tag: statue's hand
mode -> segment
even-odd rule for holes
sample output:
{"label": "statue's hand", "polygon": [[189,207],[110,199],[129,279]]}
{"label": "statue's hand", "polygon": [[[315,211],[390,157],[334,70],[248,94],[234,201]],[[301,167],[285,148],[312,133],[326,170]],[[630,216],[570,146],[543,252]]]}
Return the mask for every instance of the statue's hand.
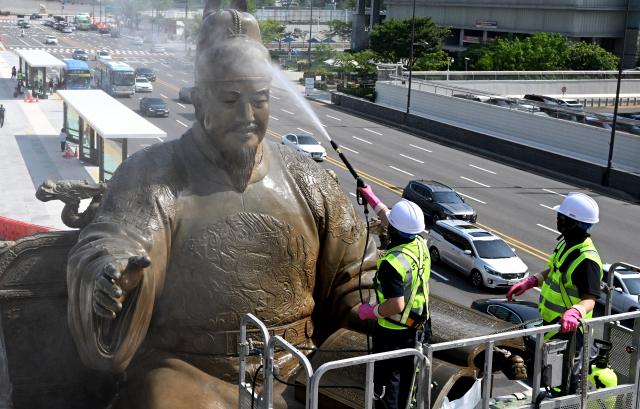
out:
{"label": "statue's hand", "polygon": [[95,313],[100,316],[107,319],[116,319],[116,314],[122,310],[122,302],[126,293],[136,288],[139,284],[143,275],[143,270],[151,264],[149,257],[143,256],[131,256],[127,261],[126,268],[119,267],[123,264],[117,262],[105,264],[100,274],[97,276],[94,288],[94,299],[93,308]]}

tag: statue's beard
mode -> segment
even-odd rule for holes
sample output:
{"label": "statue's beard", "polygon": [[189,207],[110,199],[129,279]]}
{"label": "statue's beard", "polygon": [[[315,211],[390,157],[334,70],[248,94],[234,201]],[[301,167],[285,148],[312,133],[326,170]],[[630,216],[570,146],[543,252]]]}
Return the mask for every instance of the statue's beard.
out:
{"label": "statue's beard", "polygon": [[238,149],[229,149],[222,147],[218,148],[224,160],[224,168],[229,176],[236,190],[242,193],[246,190],[256,164],[256,154],[259,146],[254,147]]}

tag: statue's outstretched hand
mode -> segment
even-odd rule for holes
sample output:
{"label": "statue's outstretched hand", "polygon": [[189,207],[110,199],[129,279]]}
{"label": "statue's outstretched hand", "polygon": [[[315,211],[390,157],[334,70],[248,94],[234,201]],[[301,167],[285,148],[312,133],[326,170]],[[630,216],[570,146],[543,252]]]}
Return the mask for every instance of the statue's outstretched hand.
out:
{"label": "statue's outstretched hand", "polygon": [[143,270],[151,265],[151,260],[146,256],[133,256],[128,258],[126,266],[122,263],[116,262],[110,262],[105,264],[100,274],[97,276],[94,288],[93,307],[95,313],[100,316],[106,319],[116,319],[116,314],[122,310],[122,302],[126,293],[136,288],[139,284],[143,275]]}

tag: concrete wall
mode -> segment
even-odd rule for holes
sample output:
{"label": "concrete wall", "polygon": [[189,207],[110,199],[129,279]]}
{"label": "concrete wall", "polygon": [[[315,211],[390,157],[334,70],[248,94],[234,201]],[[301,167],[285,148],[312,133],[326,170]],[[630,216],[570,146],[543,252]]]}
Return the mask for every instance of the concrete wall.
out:
{"label": "concrete wall", "polygon": [[[407,116],[407,128],[428,138],[444,144],[491,157],[502,162],[509,163],[541,173],[572,180],[577,179],[594,187],[601,184],[606,166],[586,160],[506,139],[465,127],[411,114]],[[405,111],[392,108],[340,93],[332,93],[332,102],[336,105],[378,122],[402,128],[405,115]],[[635,198],[640,198],[640,174],[613,167],[610,179],[610,187],[627,193]]]}
{"label": "concrete wall", "polygon": [[[528,113],[502,108],[487,104],[413,89],[411,96],[411,109],[412,113],[461,127],[474,130],[516,142],[589,161],[605,166],[608,158],[610,131],[569,121],[537,116]],[[619,132],[616,136],[613,160],[614,166],[640,173],[640,137]],[[389,83],[377,82],[376,87],[378,94],[376,103],[406,111],[407,88]]]}

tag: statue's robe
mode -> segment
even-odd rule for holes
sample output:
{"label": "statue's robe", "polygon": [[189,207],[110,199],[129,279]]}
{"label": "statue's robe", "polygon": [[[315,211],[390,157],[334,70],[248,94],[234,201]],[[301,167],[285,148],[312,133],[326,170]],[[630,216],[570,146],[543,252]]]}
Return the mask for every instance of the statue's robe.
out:
{"label": "statue's robe", "polygon": [[[152,146],[133,155],[122,163],[110,181],[95,221],[83,230],[78,243],[71,251],[68,264],[69,324],[81,356],[86,365],[99,370],[121,372],[149,351],[161,350],[213,376],[232,382],[237,379],[237,333],[241,316],[251,312],[277,333],[296,345],[312,345],[310,338],[314,330],[321,340],[346,322],[349,311],[358,303],[358,275],[366,238],[366,227],[336,181],[312,160],[284,146],[265,141],[261,145],[262,154],[245,191],[239,194],[226,172],[207,160],[197,147],[190,130],[179,139]],[[93,312],[94,283],[105,263],[117,257],[122,259],[133,255],[149,256],[152,263],[144,272],[140,285],[127,296],[115,320],[109,322]],[[364,265],[368,282],[376,263],[376,245],[370,240]]]}

